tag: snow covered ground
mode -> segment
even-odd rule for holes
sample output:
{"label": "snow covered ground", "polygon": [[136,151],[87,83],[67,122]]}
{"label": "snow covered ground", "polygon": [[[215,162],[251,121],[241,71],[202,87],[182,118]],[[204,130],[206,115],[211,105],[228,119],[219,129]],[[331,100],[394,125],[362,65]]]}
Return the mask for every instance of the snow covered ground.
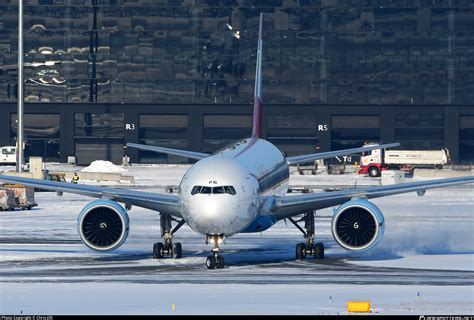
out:
{"label": "snow covered ground", "polygon": [[[302,234],[292,226],[281,222],[261,234],[240,234],[226,240],[223,251],[228,266],[222,270],[207,270],[203,264],[210,249],[202,237],[185,226],[176,235],[175,240],[183,244],[183,260],[153,260],[151,256],[152,245],[159,237],[159,217],[155,212],[135,207],[129,212],[131,222],[129,238],[123,246],[111,253],[95,253],[81,244],[77,231],[77,217],[82,207],[89,202],[90,198],[69,194],[59,197],[50,192],[36,193],[38,207],[31,211],[1,212],[0,220],[0,314],[188,314],[193,313],[216,314],[324,314],[345,313],[347,300],[371,300],[374,313],[389,314],[474,314],[474,187],[470,185],[430,190],[422,198],[413,193],[373,200],[384,213],[386,221],[385,235],[377,247],[366,253],[351,253],[341,248],[334,242],[330,230],[332,208],[317,211],[316,232],[318,240],[325,243],[327,259],[323,261],[294,261],[295,244],[302,241]],[[125,187],[163,192],[166,186],[177,185],[188,166],[131,166],[125,174],[134,176],[136,183]],[[314,176],[291,175],[290,185],[329,186],[379,185],[379,180],[350,174],[341,176],[318,175]],[[49,169],[74,171],[81,168],[61,164],[48,164]]]}

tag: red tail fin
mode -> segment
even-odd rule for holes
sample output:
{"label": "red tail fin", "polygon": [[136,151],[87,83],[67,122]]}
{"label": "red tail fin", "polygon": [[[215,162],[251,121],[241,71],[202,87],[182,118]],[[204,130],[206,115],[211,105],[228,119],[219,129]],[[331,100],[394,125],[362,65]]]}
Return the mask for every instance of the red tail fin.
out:
{"label": "red tail fin", "polygon": [[259,28],[258,48],[257,53],[256,71],[255,80],[254,106],[253,110],[252,125],[252,138],[261,138],[262,107],[261,86],[261,73],[263,48],[262,33],[263,17],[263,13],[260,13]]}

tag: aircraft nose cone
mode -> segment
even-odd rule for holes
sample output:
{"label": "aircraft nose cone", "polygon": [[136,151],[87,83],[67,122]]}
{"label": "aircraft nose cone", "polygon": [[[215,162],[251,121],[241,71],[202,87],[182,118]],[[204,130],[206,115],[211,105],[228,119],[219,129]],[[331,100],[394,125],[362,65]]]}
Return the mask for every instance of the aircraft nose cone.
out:
{"label": "aircraft nose cone", "polygon": [[[196,231],[202,234],[223,234],[229,236],[240,231],[252,222],[255,213],[250,211],[248,206],[237,203],[237,199],[229,199],[232,196],[219,195],[215,196],[211,195],[202,195],[196,197],[196,201],[192,202],[185,217],[186,222]],[[228,199],[221,199],[217,197],[224,197]]]}

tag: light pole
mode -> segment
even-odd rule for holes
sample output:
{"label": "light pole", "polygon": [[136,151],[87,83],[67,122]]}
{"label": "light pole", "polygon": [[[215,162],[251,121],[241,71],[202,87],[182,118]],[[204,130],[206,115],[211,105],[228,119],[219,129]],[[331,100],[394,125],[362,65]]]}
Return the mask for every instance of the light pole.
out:
{"label": "light pole", "polygon": [[24,56],[23,51],[23,0],[19,0],[18,27],[18,99],[18,111],[17,109],[18,116],[17,149],[17,155],[16,172],[23,172],[24,154],[24,124],[23,122],[24,118],[23,105],[24,101],[23,96],[23,60]]}

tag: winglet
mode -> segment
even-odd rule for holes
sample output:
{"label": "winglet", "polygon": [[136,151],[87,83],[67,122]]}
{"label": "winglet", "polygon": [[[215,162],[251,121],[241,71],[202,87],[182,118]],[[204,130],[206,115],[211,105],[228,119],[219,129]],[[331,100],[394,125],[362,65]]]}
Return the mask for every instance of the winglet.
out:
{"label": "winglet", "polygon": [[263,46],[262,34],[263,18],[263,13],[260,13],[259,26],[259,30],[258,45],[256,67],[255,81],[254,104],[252,120],[252,138],[260,138],[261,136],[262,101],[261,92],[261,87],[262,81],[261,77]]}

